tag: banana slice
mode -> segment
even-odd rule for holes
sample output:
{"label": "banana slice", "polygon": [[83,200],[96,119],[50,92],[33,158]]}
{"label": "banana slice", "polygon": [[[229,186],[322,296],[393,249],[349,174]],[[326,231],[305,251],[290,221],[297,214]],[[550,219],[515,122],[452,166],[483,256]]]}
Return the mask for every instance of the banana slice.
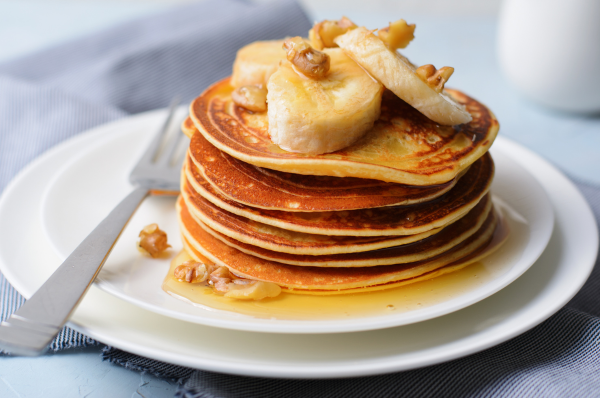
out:
{"label": "banana slice", "polygon": [[311,79],[296,71],[290,62],[284,61],[279,68],[268,80],[267,90],[269,132],[272,141],[283,149],[291,152],[304,153],[313,155],[333,152],[351,145],[372,128],[380,113],[383,86],[377,82],[339,48],[333,48],[322,51],[330,56],[330,69],[326,77],[319,79]]}
{"label": "banana slice", "polygon": [[262,41],[254,42],[242,48],[238,51],[233,65],[232,84],[235,88],[250,85],[266,85],[270,76],[276,71],[281,61],[286,59],[286,53],[282,47],[284,40],[274,40],[272,41]]}
{"label": "banana slice", "polygon": [[333,40],[347,54],[375,78],[399,97],[408,103],[430,119],[442,125],[455,125],[469,122],[473,119],[463,106],[456,102],[446,93],[437,91],[422,80],[416,73],[416,67],[406,58],[397,52],[390,50],[382,40],[362,26],[336,38]]}

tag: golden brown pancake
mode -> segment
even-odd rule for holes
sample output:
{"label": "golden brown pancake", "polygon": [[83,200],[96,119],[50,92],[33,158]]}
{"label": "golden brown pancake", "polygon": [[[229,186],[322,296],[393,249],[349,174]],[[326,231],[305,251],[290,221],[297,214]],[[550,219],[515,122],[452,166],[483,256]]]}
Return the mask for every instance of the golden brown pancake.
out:
{"label": "golden brown pancake", "polygon": [[326,268],[293,266],[262,259],[242,252],[215,238],[200,227],[188,212],[184,202],[181,198],[177,203],[181,230],[184,240],[184,246],[192,257],[196,254],[201,254],[217,265],[226,266],[237,276],[264,281],[273,282],[287,289],[304,289],[312,291],[325,290],[335,294],[338,290],[364,288],[387,284],[421,276],[456,262],[481,250],[491,241],[497,221],[495,212],[490,213],[480,229],[457,246],[431,259],[409,263],[383,266],[348,268]]}
{"label": "golden brown pancake", "polygon": [[[195,218],[205,223],[221,233],[246,243],[275,251],[292,254],[319,255],[351,253],[369,251],[412,243],[426,238],[439,232],[442,228],[438,228],[415,235],[399,236],[375,236],[371,237],[349,236],[338,236],[320,235],[291,231],[254,221],[228,212],[207,201],[203,201],[199,204],[192,205],[191,208]],[[191,203],[189,188],[184,188],[182,194],[185,200]]]}
{"label": "golden brown pancake", "polygon": [[202,228],[216,238],[233,247],[243,252],[257,257],[290,265],[321,267],[364,267],[407,263],[431,258],[448,250],[465,240],[477,231],[481,226],[492,208],[490,196],[488,195],[481,200],[479,204],[463,217],[445,228],[438,233],[415,243],[372,251],[347,254],[325,255],[301,255],[278,252],[241,242],[213,230],[207,226],[199,219],[195,217],[189,207],[190,214]]}
{"label": "golden brown pancake", "polygon": [[252,208],[230,200],[222,196],[209,185],[196,169],[185,169],[186,175],[189,185],[196,193],[190,197],[190,207],[200,208],[206,199],[221,209],[254,221],[292,231],[321,235],[350,236],[401,236],[418,234],[447,225],[461,217],[471,210],[488,191],[493,177],[494,169],[493,162],[488,153],[476,162],[449,192],[430,202],[406,206],[376,208],[372,209],[325,212],[290,212]]}
{"label": "golden brown pancake", "polygon": [[[329,295],[359,293],[369,292],[394,288],[435,278],[439,276],[459,270],[476,262],[492,254],[505,243],[508,237],[509,230],[505,220],[493,209],[491,213],[495,214],[496,224],[491,240],[485,245],[472,252],[467,256],[436,269],[427,273],[410,278],[384,284],[352,289],[333,290],[320,290],[314,289],[310,290],[300,289],[289,289],[283,288],[282,291],[301,294],[322,295]],[[193,256],[208,261],[205,257],[196,252]],[[189,248],[190,244],[185,244]]]}
{"label": "golden brown pancake", "polygon": [[[190,207],[195,217],[219,232],[242,242],[261,247],[275,251],[293,254],[318,255],[350,253],[369,251],[416,242],[439,232],[442,228],[437,228],[414,235],[398,236],[380,236],[368,237],[319,235],[292,231],[261,223],[229,212],[218,207],[202,198]],[[188,198],[196,193],[184,179],[181,191],[184,200],[189,204],[193,201]]]}
{"label": "golden brown pancake", "polygon": [[[206,179],[220,194],[229,199],[252,207],[286,211],[338,211],[420,203],[431,200],[445,193],[457,183],[458,177],[444,184],[428,186],[411,186],[357,178],[345,178],[325,176],[314,176],[294,174],[257,167],[234,158],[211,145],[200,133],[192,136],[189,153],[195,165]],[[188,118],[184,124],[184,129],[198,132]]]}
{"label": "golden brown pancake", "polygon": [[371,131],[350,147],[332,153],[317,155],[309,155],[287,152],[272,143],[268,131],[267,113],[254,113],[235,105],[231,100],[232,87],[228,78],[211,86],[190,105],[190,116],[196,127],[210,143],[235,158],[257,166],[296,174],[353,177],[424,186],[449,182],[486,152],[496,137],[499,125],[492,112],[482,104],[458,91],[447,89],[448,93],[471,113],[473,120],[469,123],[456,126],[441,126],[430,120],[389,91],[383,95],[381,116]]}

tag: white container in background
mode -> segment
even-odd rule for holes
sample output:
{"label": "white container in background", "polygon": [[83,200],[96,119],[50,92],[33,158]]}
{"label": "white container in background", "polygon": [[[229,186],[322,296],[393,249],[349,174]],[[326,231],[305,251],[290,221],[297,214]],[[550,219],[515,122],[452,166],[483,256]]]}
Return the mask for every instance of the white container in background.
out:
{"label": "white container in background", "polygon": [[524,95],[546,106],[569,112],[591,113],[600,112],[600,0],[504,0],[500,14],[498,44],[499,57],[502,68],[509,79]]}

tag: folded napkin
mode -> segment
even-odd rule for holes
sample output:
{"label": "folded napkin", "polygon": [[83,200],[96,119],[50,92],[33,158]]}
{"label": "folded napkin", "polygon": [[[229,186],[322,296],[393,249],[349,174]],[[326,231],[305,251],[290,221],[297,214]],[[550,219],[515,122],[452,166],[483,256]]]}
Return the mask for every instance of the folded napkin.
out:
{"label": "folded napkin", "polygon": [[[230,74],[236,50],[249,42],[305,34],[311,25],[300,7],[291,0],[255,4],[240,0],[206,0],[200,3],[184,6],[159,15],[131,22],[0,66],[0,192],[20,169],[50,147],[91,127],[135,113],[166,106],[174,95],[179,94],[189,101],[213,82]],[[471,356],[434,366],[399,373],[363,378],[325,380],[302,380],[249,378],[195,370],[151,360],[108,347],[103,350],[104,358],[130,369],[143,371],[181,382],[177,395],[205,397],[285,397],[462,396],[600,396],[600,267],[597,266],[591,278],[579,294],[561,311],[536,328],[508,342]],[[0,274],[0,320],[4,320],[22,304],[23,300]],[[64,329],[51,346],[56,350],[99,343],[70,329]],[[598,221],[600,215],[600,187],[578,184],[593,207]]]}

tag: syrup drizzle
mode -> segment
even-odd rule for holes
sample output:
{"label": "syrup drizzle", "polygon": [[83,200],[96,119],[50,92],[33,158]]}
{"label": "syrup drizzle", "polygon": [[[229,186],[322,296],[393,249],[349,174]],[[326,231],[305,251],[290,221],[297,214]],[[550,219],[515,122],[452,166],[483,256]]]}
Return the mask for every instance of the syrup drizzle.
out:
{"label": "syrup drizzle", "polygon": [[[371,316],[387,315],[425,308],[444,302],[476,289],[505,274],[520,256],[525,248],[530,233],[527,221],[499,199],[493,199],[500,218],[491,243],[479,254],[482,258],[457,271],[428,280],[390,289],[361,293],[322,296],[290,293],[283,292],[279,297],[255,301],[235,300],[215,294],[212,289],[205,284],[190,284],[177,281],[173,275],[173,269],[191,257],[184,250],[173,259],[170,269],[163,282],[162,289],[169,294],[179,299],[201,308],[242,314],[259,318],[289,320],[322,320],[356,318]],[[502,246],[502,251],[495,251]]]}

